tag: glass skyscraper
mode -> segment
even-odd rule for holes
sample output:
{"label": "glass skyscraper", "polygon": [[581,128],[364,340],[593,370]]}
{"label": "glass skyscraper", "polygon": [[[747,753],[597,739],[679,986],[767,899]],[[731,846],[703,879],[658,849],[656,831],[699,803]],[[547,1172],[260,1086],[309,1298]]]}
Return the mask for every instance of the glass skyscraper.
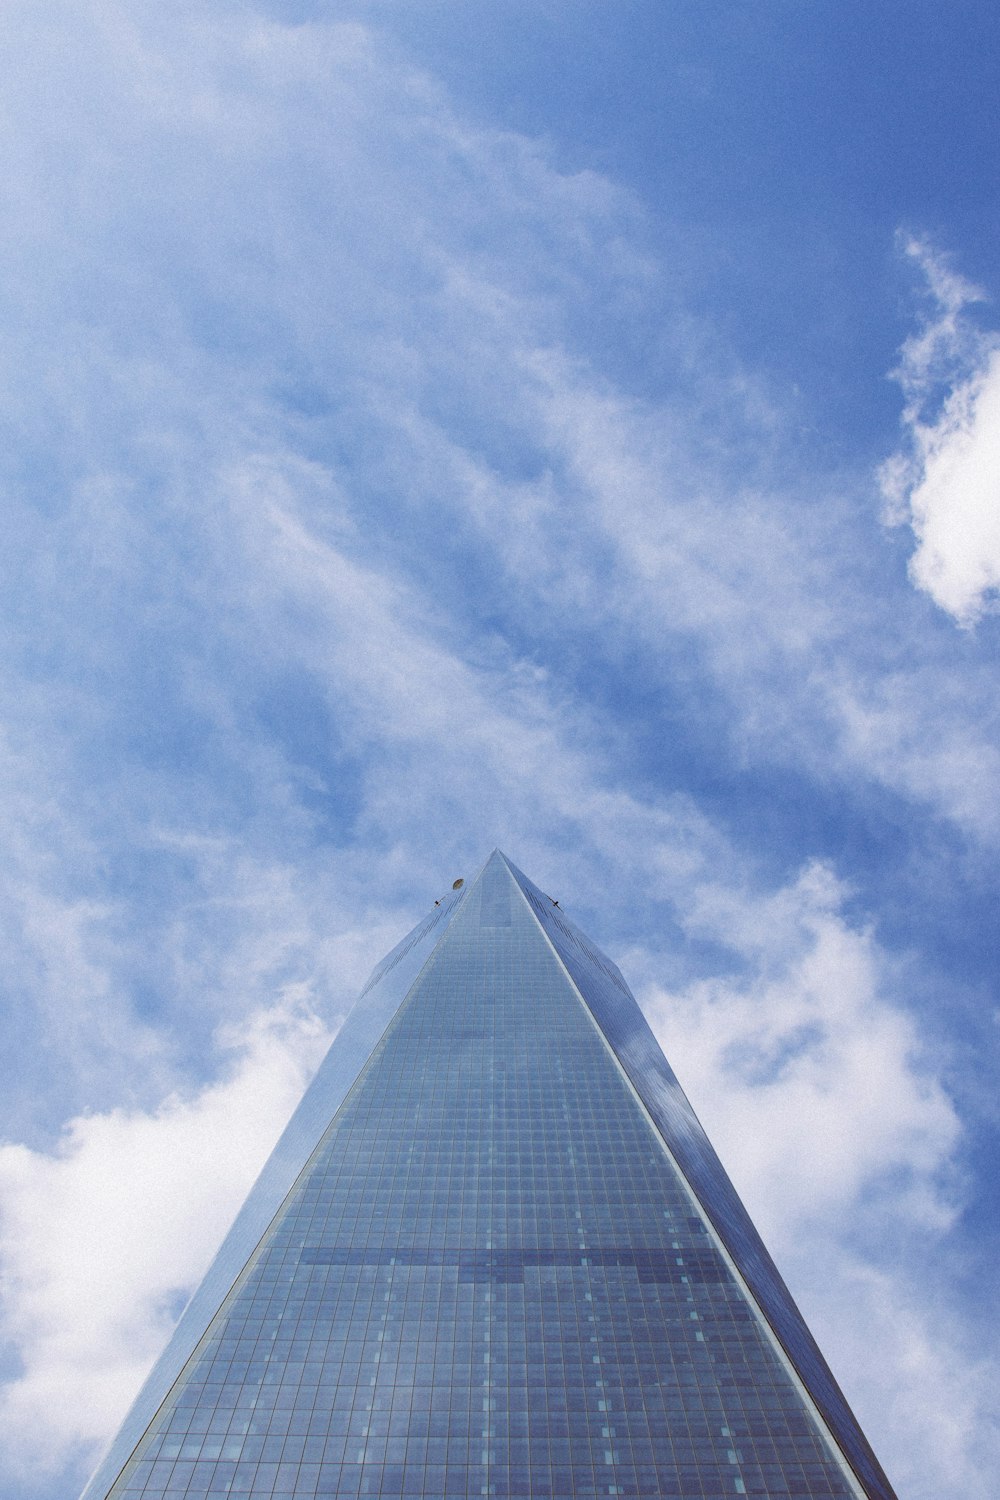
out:
{"label": "glass skyscraper", "polygon": [[498,851],[473,883],[455,890],[376,968],[85,1495],[85,1500],[311,1500],[315,1497],[668,1497],[726,1500],[736,1496],[893,1500],[891,1488],[617,968]]}

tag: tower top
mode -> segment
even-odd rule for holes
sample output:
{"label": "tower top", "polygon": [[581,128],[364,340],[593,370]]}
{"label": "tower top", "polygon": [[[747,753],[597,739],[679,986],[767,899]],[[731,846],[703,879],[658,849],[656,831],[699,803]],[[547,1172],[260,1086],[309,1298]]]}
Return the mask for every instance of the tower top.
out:
{"label": "tower top", "polygon": [[770,1493],[840,1500],[894,1500],[888,1482],[617,967],[498,849],[468,885],[462,879],[376,967],[85,1495],[86,1500],[245,1494],[251,1500],[318,1500],[319,1496],[631,1495],[645,1497]]}

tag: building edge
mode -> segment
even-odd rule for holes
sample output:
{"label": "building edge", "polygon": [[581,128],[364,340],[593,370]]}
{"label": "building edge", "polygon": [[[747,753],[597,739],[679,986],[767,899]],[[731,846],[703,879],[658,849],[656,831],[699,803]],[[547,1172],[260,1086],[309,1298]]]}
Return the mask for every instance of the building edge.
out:
{"label": "building edge", "polygon": [[206,1273],[185,1308],[169,1340],[147,1376],[119,1428],[80,1495],[80,1500],[106,1500],[187,1364],[255,1256],[277,1214],[428,963],[455,914],[483,870],[470,882],[457,884],[373,969],[216,1253]]}
{"label": "building edge", "polygon": [[501,852],[497,851],[661,1141],[731,1263],[782,1357],[800,1384],[849,1477],[865,1500],[897,1500],[894,1490],[700,1122],[618,967],[571,922],[562,910]]}

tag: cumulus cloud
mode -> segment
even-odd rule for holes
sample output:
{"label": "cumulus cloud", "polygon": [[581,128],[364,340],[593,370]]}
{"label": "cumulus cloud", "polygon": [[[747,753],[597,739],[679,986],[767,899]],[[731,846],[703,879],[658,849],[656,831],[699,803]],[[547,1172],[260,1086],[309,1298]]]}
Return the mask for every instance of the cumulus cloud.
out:
{"label": "cumulus cloud", "polygon": [[915,1024],[892,998],[893,977],[871,933],[850,925],[841,909],[844,891],[828,867],[811,864],[791,887],[749,899],[732,887],[701,886],[684,919],[689,930],[722,943],[749,962],[749,982],[718,978],[700,980],[680,994],[665,994],[654,987],[645,996],[665,1047],[766,1234],[779,1246],[791,1246],[811,1220],[835,1221],[876,1194],[882,1214],[890,1194],[895,1211],[932,1231],[948,1227],[955,1211],[948,1171],[960,1132],[956,1113],[923,1049]]}
{"label": "cumulus cloud", "polygon": [[955,273],[944,258],[922,241],[909,241],[905,249],[925,277],[930,308],[919,331],[905,342],[895,375],[905,393],[904,444],[881,468],[880,479],[890,521],[911,524],[918,544],[909,564],[913,581],[961,624],[968,627],[995,608],[1000,584],[1000,338],[994,333],[981,333],[966,315],[969,306],[984,299],[983,293]]}
{"label": "cumulus cloud", "polygon": [[[995,1395],[1000,1370],[980,1327],[970,1327],[939,1271],[944,1264],[957,1276],[959,1255],[953,1237],[965,1194],[959,1166],[962,1128],[944,1083],[942,1059],[931,1056],[901,1003],[900,977],[871,932],[846,918],[844,888],[827,866],[813,864],[792,884],[767,896],[706,883],[686,908],[685,924],[750,961],[739,979],[725,974],[670,993],[652,982],[641,992],[654,1029],[900,1494],[932,1500],[944,1494],[988,1498],[997,1459]],[[908,1412],[905,1440],[899,1419]]]}
{"label": "cumulus cloud", "polygon": [[296,993],[287,993],[269,1011],[259,1011],[220,1039],[233,1056],[225,1075],[193,1095],[168,1097],[153,1113],[118,1109],[74,1118],[51,1153],[16,1144],[0,1145],[0,1258],[6,1295],[2,1330],[22,1368],[0,1388],[0,1429],[6,1454],[27,1474],[56,1469],[81,1449],[93,1450],[114,1430],[290,1114],[330,1035]]}

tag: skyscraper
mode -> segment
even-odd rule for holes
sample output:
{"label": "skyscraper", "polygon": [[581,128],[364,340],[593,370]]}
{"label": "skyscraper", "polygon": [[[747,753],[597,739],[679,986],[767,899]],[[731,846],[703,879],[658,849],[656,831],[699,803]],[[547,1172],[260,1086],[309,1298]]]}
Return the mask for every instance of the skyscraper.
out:
{"label": "skyscraper", "polygon": [[619,972],[506,857],[495,851],[474,883],[456,888],[377,966],[83,1499],[204,1500],[374,1496],[677,1497],[717,1500],[736,1495],[892,1500],[891,1488]]}

